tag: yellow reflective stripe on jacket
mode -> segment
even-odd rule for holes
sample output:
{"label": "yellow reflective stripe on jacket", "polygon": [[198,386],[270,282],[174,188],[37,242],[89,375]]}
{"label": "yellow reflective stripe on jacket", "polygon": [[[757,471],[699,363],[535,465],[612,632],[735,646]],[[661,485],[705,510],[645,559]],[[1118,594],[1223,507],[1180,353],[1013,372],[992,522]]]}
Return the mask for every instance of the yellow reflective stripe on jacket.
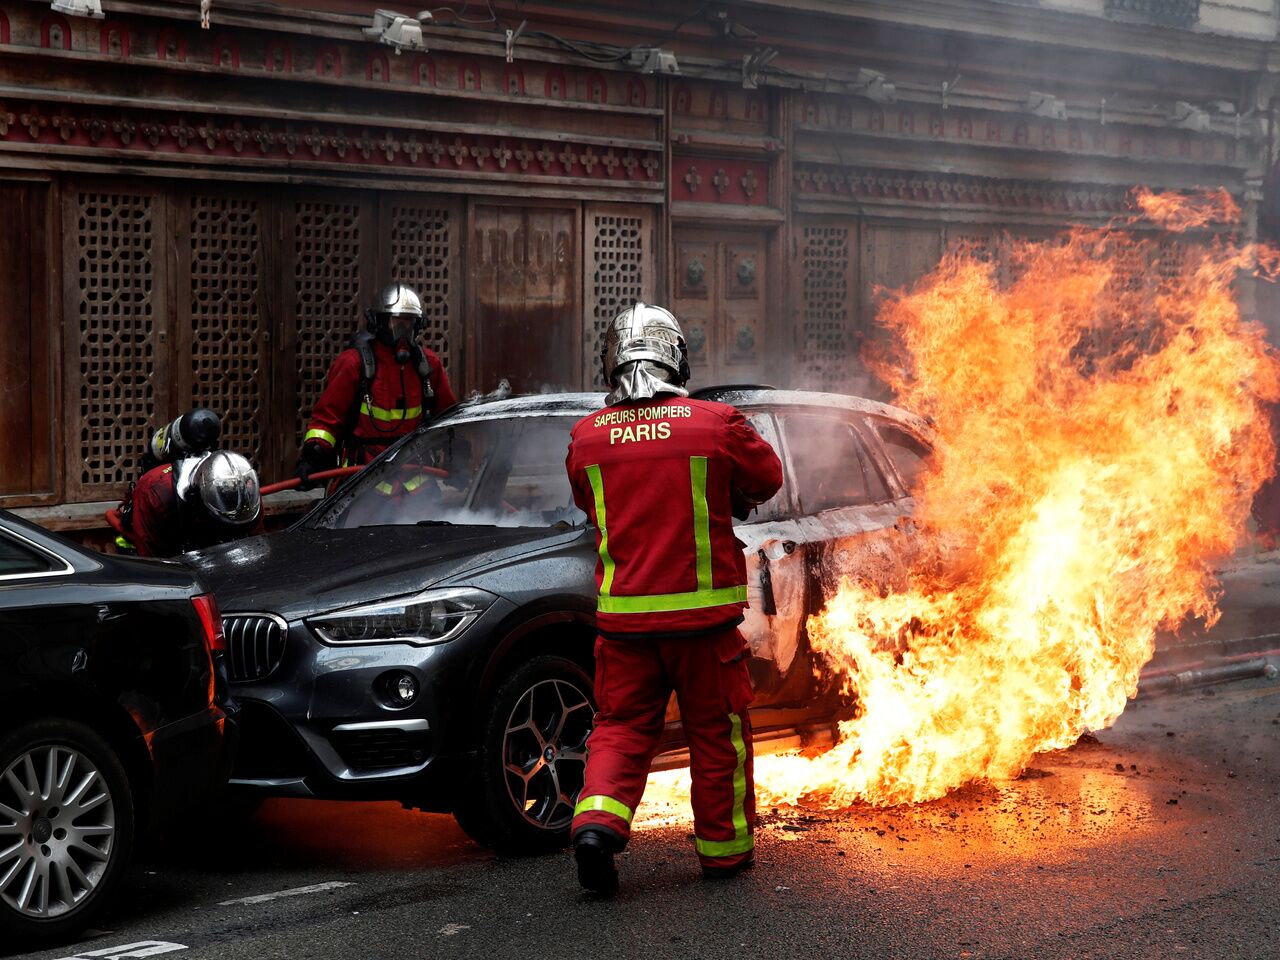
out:
{"label": "yellow reflective stripe on jacket", "polygon": [[406,492],[411,493],[418,489],[427,482],[428,478],[424,473],[417,476],[413,477],[408,480],[404,481],[404,488]]}
{"label": "yellow reflective stripe on jacket", "polygon": [[304,437],[304,443],[311,440],[316,439],[323,440],[331,446],[336,446],[336,437],[328,431],[319,428],[315,428],[307,431]]}
{"label": "yellow reflective stripe on jacket", "polygon": [[375,488],[378,492],[384,495],[389,496],[395,494],[395,488],[394,484],[385,481],[377,484]]}
{"label": "yellow reflective stripe on jacket", "polygon": [[615,596],[611,593],[616,566],[608,551],[608,539],[604,488],[599,465],[592,465],[585,468],[595,498],[596,522],[600,540],[599,552],[602,564],[602,577],[597,606],[598,612],[613,614],[672,612],[747,602],[746,585],[720,588],[713,588],[709,509],[706,490],[708,463],[707,457],[690,457],[690,472],[694,526],[695,565],[697,577],[697,590],[672,594]]}
{"label": "yellow reflective stripe on jacket", "polygon": [[392,421],[418,418],[422,413],[422,406],[406,409],[389,409],[376,406],[366,400],[361,402],[360,413],[381,421]]}
{"label": "yellow reflective stripe on jacket", "polygon": [[634,596],[599,596],[597,606],[598,612],[623,614],[636,613],[667,612],[698,609],[748,601],[746,585],[675,594]]}
{"label": "yellow reflective stripe on jacket", "polygon": [[602,601],[609,596],[614,578],[615,566],[608,549],[608,540],[603,482],[599,465],[592,465],[585,468],[594,496],[597,528],[599,535],[599,554],[602,565],[602,581],[600,587],[600,597]]}
{"label": "yellow reflective stripe on jacket", "polygon": [[695,845],[699,854],[706,857],[725,857],[745,853],[754,848],[754,837],[750,834],[746,814],[746,746],[742,733],[742,723],[740,715],[730,712],[729,717],[731,725],[730,737],[736,753],[736,762],[733,780],[733,794],[732,821],[734,829],[734,839],[723,841],[710,841],[695,837]]}
{"label": "yellow reflective stripe on jacket", "polygon": [[633,815],[632,809],[610,797],[602,795],[594,795],[581,798],[575,807],[574,812],[575,817],[590,811],[602,811],[617,816],[625,822],[630,825]]}

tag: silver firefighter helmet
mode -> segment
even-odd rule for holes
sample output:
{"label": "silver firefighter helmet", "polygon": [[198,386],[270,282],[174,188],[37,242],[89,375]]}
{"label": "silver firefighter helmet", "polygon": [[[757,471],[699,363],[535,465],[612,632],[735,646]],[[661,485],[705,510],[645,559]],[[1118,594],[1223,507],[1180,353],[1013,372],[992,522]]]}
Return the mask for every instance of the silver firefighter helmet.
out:
{"label": "silver firefighter helmet", "polygon": [[611,321],[606,331],[601,353],[603,376],[612,389],[607,399],[608,404],[649,398],[661,393],[688,396],[684,386],[689,377],[686,343],[679,323],[673,314],[662,307],[637,302],[632,306],[623,310]]}
{"label": "silver firefighter helmet", "polygon": [[372,312],[378,317],[382,331],[386,331],[391,346],[398,340],[409,340],[423,330],[424,318],[421,302],[415,291],[406,284],[395,282],[384,287],[380,293]]}
{"label": "silver firefighter helmet", "polygon": [[190,473],[185,497],[180,472],[178,493],[184,500],[194,494],[209,514],[218,520],[231,525],[241,525],[256,522],[261,510],[261,498],[257,474],[245,457],[229,451],[214,451],[199,458]]}

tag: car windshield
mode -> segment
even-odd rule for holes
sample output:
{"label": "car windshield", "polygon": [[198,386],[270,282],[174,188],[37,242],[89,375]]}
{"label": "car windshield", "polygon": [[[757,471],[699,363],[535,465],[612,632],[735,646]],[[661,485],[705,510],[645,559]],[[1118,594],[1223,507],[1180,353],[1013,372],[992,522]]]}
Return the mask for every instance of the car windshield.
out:
{"label": "car windshield", "polygon": [[418,433],[361,472],[351,488],[320,511],[312,525],[340,529],[366,526],[456,524],[522,527],[585,523],[585,515],[574,506],[564,463],[570,431],[576,418],[538,416],[445,423]]}

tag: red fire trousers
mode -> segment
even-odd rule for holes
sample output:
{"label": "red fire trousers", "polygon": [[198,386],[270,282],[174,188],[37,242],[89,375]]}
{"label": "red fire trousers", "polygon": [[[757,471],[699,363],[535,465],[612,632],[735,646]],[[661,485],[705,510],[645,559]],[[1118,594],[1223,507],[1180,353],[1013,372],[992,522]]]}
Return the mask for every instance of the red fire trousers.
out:
{"label": "red fire trousers", "polygon": [[665,714],[671,691],[675,691],[691,756],[692,794],[697,852],[704,866],[731,867],[747,859],[753,849],[755,816],[752,741],[747,709],[753,695],[746,663],[747,647],[736,627],[705,637],[673,639],[598,637],[596,644],[595,694],[598,708],[589,741],[585,780],[573,821],[573,834],[588,826],[602,828],[616,837],[621,848],[629,837],[632,817],[642,797],[651,764],[663,731]]}

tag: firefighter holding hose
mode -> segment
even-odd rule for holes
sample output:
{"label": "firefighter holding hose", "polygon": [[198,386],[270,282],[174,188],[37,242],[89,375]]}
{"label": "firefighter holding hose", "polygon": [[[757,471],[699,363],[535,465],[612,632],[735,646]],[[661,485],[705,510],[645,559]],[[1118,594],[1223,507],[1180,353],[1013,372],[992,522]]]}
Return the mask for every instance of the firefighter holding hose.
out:
{"label": "firefighter holding hose", "polygon": [[599,556],[595,690],[597,709],[583,788],[574,812],[572,835],[579,879],[585,889],[608,896],[618,888],[614,856],[623,849],[663,729],[667,701],[674,689],[691,752],[696,848],[706,878],[730,877],[752,864],[755,819],[751,732],[747,709],[752,697],[745,643],[737,628],[747,599],[745,559],[731,521],[777,493],[783,479],[778,456],[732,406],[689,398],[686,342],[676,318],[663,308],[638,302],[611,321],[602,352],[603,374],[612,389],[604,409],[581,420],[573,431],[566,464],[576,502],[594,522]]}
{"label": "firefighter holding hose", "polygon": [[387,447],[457,401],[440,357],[416,341],[425,324],[421,303],[416,293],[404,283],[391,283],[382,290],[375,306],[366,312],[366,327],[352,338],[351,345],[340,353],[330,368],[323,393],[315,405],[295,471],[305,489],[312,487],[311,474],[341,466],[367,464]]}

